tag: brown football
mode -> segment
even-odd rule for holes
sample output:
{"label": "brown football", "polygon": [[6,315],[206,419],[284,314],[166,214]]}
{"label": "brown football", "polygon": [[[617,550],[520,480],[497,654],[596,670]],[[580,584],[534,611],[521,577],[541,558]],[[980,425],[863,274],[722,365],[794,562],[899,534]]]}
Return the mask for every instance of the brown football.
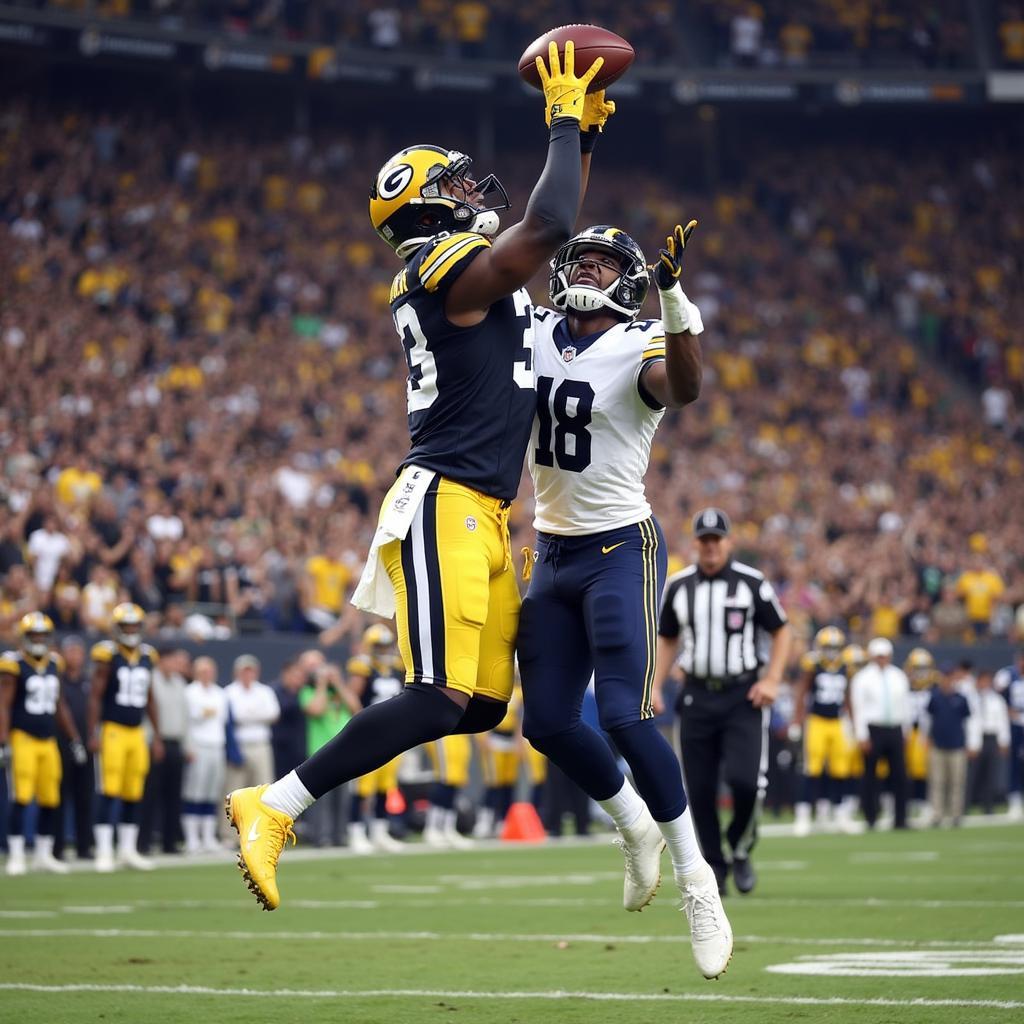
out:
{"label": "brown football", "polygon": [[564,43],[569,40],[573,40],[575,51],[575,74],[582,75],[598,57],[604,57],[604,65],[587,90],[593,92],[605,88],[624,74],[635,58],[634,49],[625,39],[610,31],[595,25],[572,24],[553,29],[536,39],[524,52],[519,62],[519,73],[527,83],[536,88],[541,88],[540,78],[536,67],[535,58],[541,56],[547,65],[549,43],[553,41],[557,44],[560,58],[564,59]]}

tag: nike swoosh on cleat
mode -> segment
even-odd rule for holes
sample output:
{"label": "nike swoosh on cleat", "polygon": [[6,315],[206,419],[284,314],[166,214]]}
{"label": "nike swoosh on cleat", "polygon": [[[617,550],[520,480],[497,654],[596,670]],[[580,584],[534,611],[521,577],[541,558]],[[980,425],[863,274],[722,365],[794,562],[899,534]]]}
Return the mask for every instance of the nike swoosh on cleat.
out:
{"label": "nike swoosh on cleat", "polygon": [[257,830],[257,826],[260,819],[258,816],[251,826],[247,838],[250,843],[257,841],[259,839],[260,835]]}
{"label": "nike swoosh on cleat", "polygon": [[605,555],[626,543],[628,543],[625,541],[609,546],[602,546],[602,554]]}

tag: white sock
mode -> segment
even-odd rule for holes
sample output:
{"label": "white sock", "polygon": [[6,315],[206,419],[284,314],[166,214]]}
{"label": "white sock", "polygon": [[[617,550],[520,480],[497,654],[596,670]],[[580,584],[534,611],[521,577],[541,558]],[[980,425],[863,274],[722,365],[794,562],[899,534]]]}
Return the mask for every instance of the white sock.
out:
{"label": "white sock", "polygon": [[441,831],[444,821],[445,810],[432,804],[428,809],[425,822],[425,829],[432,831]]}
{"label": "white sock", "polygon": [[214,814],[199,816],[199,823],[203,844],[207,846],[211,846],[218,845],[216,835],[217,819]]}
{"label": "white sock", "polygon": [[113,858],[113,839],[114,827],[110,824],[96,824],[94,830],[96,846],[96,854],[97,858]]}
{"label": "white sock", "polygon": [[623,831],[634,825],[647,810],[646,806],[635,790],[631,786],[628,780],[624,780],[622,788],[613,796],[606,800],[598,801],[599,804],[612,819],[618,829]]}
{"label": "white sock", "polygon": [[267,806],[285,813],[294,820],[315,802],[315,798],[310,794],[293,769],[284,777],[269,785],[262,795],[261,799]]}
{"label": "white sock", "polygon": [[666,841],[676,876],[690,876],[697,872],[705,862],[697,839],[689,806],[679,817],[667,822],[656,822]]}
{"label": "white sock", "polygon": [[184,814],[182,817],[182,824],[186,842],[186,850],[192,852],[199,849],[200,845],[200,819],[198,815],[192,814]]}
{"label": "white sock", "polygon": [[454,809],[448,809],[444,811],[443,826],[443,833],[450,834],[457,832],[456,821],[457,823],[457,811]]}
{"label": "white sock", "polygon": [[47,860],[52,859],[53,855],[54,837],[51,835],[37,835],[35,843],[35,857],[39,860]]}
{"label": "white sock", "polygon": [[118,845],[119,851],[123,854],[126,852],[137,852],[137,847],[138,825],[133,823],[120,823],[117,827]]}
{"label": "white sock", "polygon": [[8,835],[8,841],[9,859],[24,860],[25,846],[25,840],[23,835]]}

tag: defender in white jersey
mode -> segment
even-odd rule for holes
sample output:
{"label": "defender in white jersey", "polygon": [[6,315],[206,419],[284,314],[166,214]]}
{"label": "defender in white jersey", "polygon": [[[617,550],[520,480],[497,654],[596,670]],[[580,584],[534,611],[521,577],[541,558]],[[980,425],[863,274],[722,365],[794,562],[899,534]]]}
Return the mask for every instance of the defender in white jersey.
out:
{"label": "defender in white jersey", "polygon": [[[678,286],[682,253],[695,221],[669,238],[654,275],[662,301],[663,320],[636,321],[652,279],[640,248],[624,231],[605,225],[588,228],[561,247],[552,264],[550,294],[555,310],[539,309],[534,312],[537,410],[528,457],[535,488],[538,544],[529,591],[523,603],[517,647],[524,698],[524,735],[610,813],[618,828],[626,861],[624,908],[638,911],[651,901],[660,882],[660,856],[667,842],[689,922],[695,959],[705,977],[715,978],[725,970],[732,952],[732,933],[720,901],[715,875],[700,853],[675,753],[653,725],[652,688],[655,666],[658,604],[666,573],[665,541],[645,496],[643,483],[654,433],[666,406],[680,407],[697,398],[701,383],[700,314]],[[581,720],[582,699],[593,673],[601,724],[629,764],[637,790],[627,783],[606,740]]]}

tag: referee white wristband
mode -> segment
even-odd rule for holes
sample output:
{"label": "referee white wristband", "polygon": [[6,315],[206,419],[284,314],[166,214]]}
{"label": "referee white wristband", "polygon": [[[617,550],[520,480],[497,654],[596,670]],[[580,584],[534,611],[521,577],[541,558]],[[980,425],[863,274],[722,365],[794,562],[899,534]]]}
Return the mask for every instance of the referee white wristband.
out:
{"label": "referee white wristband", "polygon": [[684,293],[678,281],[668,291],[658,291],[661,308],[661,320],[667,333],[679,334],[688,332],[696,336],[703,332],[704,327],[699,309]]}

